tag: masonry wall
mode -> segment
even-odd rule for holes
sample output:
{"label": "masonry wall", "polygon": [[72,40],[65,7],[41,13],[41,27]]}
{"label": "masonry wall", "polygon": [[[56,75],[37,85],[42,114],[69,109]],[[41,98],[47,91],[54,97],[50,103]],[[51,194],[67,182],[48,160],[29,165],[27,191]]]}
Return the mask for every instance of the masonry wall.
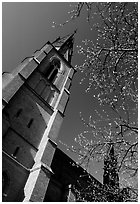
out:
{"label": "masonry wall", "polygon": [[[62,123],[66,106],[69,98],[69,90],[74,72],[74,70],[64,57],[51,45],[46,44],[41,50],[37,51],[33,57],[25,59],[14,71],[8,81],[4,77],[3,96],[3,142],[3,201],[10,201],[14,202],[19,201],[43,201],[50,178],[51,174],[50,166],[57,145],[56,143],[60,127]],[[61,66],[53,82],[49,81],[46,74],[48,71],[50,61],[55,58],[59,59],[61,63]]]}

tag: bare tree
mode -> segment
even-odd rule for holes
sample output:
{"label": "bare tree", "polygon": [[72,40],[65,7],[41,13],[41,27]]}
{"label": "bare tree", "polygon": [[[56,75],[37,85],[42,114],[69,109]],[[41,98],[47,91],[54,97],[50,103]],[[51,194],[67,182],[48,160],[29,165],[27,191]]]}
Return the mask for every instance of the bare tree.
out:
{"label": "bare tree", "polygon": [[[80,116],[85,126],[85,131],[82,133],[75,139],[79,146],[79,148],[73,148],[73,150],[79,154],[79,164],[84,165],[87,169],[91,160],[98,161],[103,160],[111,144],[113,144],[115,149],[115,153],[118,159],[118,164],[117,168],[119,173],[126,182],[126,188],[132,189],[131,190],[136,193],[130,193],[137,196],[137,193],[129,180],[134,180],[135,176],[137,179],[138,166],[137,162],[138,158],[138,123],[137,119],[138,105],[138,63],[137,59],[138,55],[138,4],[134,2],[106,2],[102,3],[84,2],[76,3],[75,9],[71,13],[71,21],[79,17],[80,17],[82,9],[87,9],[87,19],[92,30],[94,29],[98,34],[96,42],[91,40],[84,40],[82,45],[79,46],[79,54],[82,54],[85,59],[82,65],[76,65],[76,69],[80,70],[83,74],[82,83],[85,78],[89,81],[87,89],[84,91],[93,93],[93,100],[98,100],[100,106],[100,110],[94,110],[87,122],[81,114]],[[129,201],[134,199],[132,195]]]}

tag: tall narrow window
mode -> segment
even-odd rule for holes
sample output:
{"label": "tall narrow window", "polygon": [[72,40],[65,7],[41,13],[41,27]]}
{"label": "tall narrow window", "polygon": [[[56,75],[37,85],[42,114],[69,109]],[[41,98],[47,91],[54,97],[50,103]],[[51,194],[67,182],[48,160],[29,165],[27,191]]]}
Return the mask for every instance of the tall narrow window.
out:
{"label": "tall narrow window", "polygon": [[53,83],[55,80],[57,76],[58,72],[59,68],[60,70],[61,64],[61,63],[59,59],[58,58],[54,58],[50,63],[48,70],[47,68],[46,74],[45,74],[49,81]]}
{"label": "tall narrow window", "polygon": [[20,147],[17,147],[14,152],[13,155],[13,157],[16,157],[19,151]]}
{"label": "tall narrow window", "polygon": [[22,111],[21,107],[17,112],[16,115],[16,117],[19,117]]}
{"label": "tall narrow window", "polygon": [[34,120],[33,118],[31,119],[30,119],[29,123],[27,125],[28,128],[30,128]]}
{"label": "tall narrow window", "polygon": [[48,79],[50,77],[52,72],[54,68],[53,64],[52,66],[51,64],[47,70],[46,74],[45,74],[47,77]]}
{"label": "tall narrow window", "polygon": [[58,69],[55,69],[51,75],[49,79],[52,83],[55,81],[58,71]]}

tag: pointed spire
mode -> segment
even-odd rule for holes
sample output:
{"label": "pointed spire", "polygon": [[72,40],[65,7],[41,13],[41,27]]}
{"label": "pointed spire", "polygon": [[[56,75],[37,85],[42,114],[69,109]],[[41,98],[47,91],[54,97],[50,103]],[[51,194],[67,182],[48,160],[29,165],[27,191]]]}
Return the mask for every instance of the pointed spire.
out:
{"label": "pointed spire", "polygon": [[76,35],[77,30],[76,28],[73,33],[63,37],[64,38],[57,39],[59,40],[54,42],[56,43],[53,43],[53,47],[54,46],[59,48],[59,53],[64,56],[67,51],[68,56],[67,54],[68,58],[67,59],[70,64],[71,62],[71,61],[73,54],[74,37],[75,33]]}
{"label": "pointed spire", "polygon": [[69,36],[72,37],[76,34],[78,29],[76,28],[72,34]]}
{"label": "pointed spire", "polygon": [[105,157],[104,162],[104,173],[103,177],[104,181],[103,181],[105,186],[108,186],[108,188],[117,188],[115,189],[119,188],[119,179],[117,167],[117,159],[115,155],[114,146],[114,144],[108,144],[110,145],[108,149],[107,154]]}
{"label": "pointed spire", "polygon": [[68,40],[69,42],[71,38],[72,40],[77,31],[77,29],[75,29],[74,32],[73,32],[70,34],[68,34],[62,37],[58,37],[55,41],[52,42],[53,45],[57,47],[61,47],[63,45],[64,47],[64,45]]}

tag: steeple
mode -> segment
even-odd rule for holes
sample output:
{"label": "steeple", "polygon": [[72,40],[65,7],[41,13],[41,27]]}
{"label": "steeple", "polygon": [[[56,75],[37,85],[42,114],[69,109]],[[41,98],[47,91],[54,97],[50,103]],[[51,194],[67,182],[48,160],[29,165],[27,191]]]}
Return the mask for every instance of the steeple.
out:
{"label": "steeple", "polygon": [[[3,83],[4,83],[2,95],[3,103],[3,178],[4,184],[3,197],[4,195],[3,201],[10,202],[17,202],[21,201],[28,202],[43,202],[50,179],[53,173],[51,169],[51,165],[55,151],[57,147],[57,138],[65,115],[65,111],[70,97],[70,89],[75,71],[71,63],[72,54],[73,50],[74,33],[65,37],[56,39],[53,43],[48,42],[31,56],[24,59],[21,63],[11,74],[7,73],[3,73]],[[18,178],[21,174],[20,184]],[[9,182],[14,184],[9,186]]]}
{"label": "steeple", "polygon": [[114,188],[116,188],[114,189],[119,188],[119,178],[117,170],[117,159],[114,152],[114,145],[112,144],[110,144],[110,146],[108,150],[107,154],[104,159],[104,168],[103,183],[106,187],[110,189]]}
{"label": "steeple", "polygon": [[69,34],[65,36],[60,38],[59,36],[54,42],[52,42],[53,47],[54,45],[56,49],[59,49],[59,51],[63,56],[66,55],[67,55],[67,59],[71,64],[71,61],[73,53],[74,37],[75,33],[76,35],[77,30],[76,30],[71,34]]}
{"label": "steeple", "polygon": [[77,31],[76,29],[73,33],[65,35],[66,36],[60,37],[59,37],[52,42],[52,43],[55,47],[59,47],[63,46],[64,47],[68,41],[69,43],[70,40],[74,40],[74,35],[75,35]]}

